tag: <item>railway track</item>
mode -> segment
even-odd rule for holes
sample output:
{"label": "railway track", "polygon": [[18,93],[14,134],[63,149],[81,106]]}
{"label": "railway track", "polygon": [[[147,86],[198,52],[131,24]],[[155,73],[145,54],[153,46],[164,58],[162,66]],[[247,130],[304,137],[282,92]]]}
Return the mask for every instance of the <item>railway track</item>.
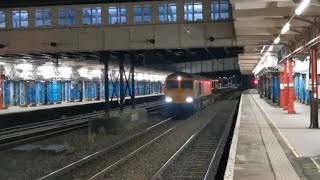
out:
{"label": "railway track", "polygon": [[[223,104],[220,108],[219,113],[216,114],[213,119],[205,124],[185,142],[185,143],[150,179],[214,179],[220,160],[222,153],[223,153],[224,145],[228,136],[232,121],[236,112],[237,104],[237,100],[230,100]],[[226,126],[222,123],[217,123],[218,118],[220,122],[223,118],[228,121]]]}
{"label": "railway track", "polygon": [[[68,117],[64,117],[57,119],[41,122],[24,125],[13,127],[2,129],[0,131],[0,149],[7,148],[11,146],[36,140],[49,137],[55,135],[86,127],[88,126],[88,120],[93,117],[101,115],[105,112],[100,111],[91,113],[74,116]],[[137,105],[137,107],[142,108],[146,108],[148,112],[163,108],[166,105],[161,101],[157,101],[152,103],[144,104]],[[116,108],[112,110],[117,110]]]}
{"label": "railway track", "polygon": [[62,168],[43,177],[39,178],[39,180],[64,179],[100,179],[104,177],[104,175],[126,161],[131,157],[137,153],[158,140],[162,137],[166,135],[185,121],[171,121],[171,117],[152,126],[141,132],[134,135],[129,138],[122,141],[112,146],[99,151],[92,154],[77,161]]}

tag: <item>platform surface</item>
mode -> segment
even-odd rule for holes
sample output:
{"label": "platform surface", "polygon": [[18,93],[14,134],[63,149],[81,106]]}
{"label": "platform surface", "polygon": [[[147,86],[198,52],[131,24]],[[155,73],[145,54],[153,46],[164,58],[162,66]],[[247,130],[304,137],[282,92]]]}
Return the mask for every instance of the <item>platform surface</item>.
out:
{"label": "platform surface", "polygon": [[[26,107],[12,106],[6,109],[4,109],[0,110],[0,115],[1,115],[26,112],[33,111],[48,109],[52,109],[56,108],[74,106],[90,104],[98,103],[102,103],[104,102],[104,98],[103,100],[97,100],[78,102],[63,102],[59,104],[43,105],[38,106]],[[148,97],[153,96],[160,96],[165,94],[152,94],[150,95],[146,95],[136,96],[137,99],[140,98]],[[113,97],[113,101],[117,101],[117,99]],[[126,99],[130,99],[130,97],[126,97]]]}
{"label": "platform surface", "polygon": [[318,156],[320,156],[320,143],[314,142],[320,139],[320,129],[309,129],[310,107],[306,105],[296,102],[295,105],[296,114],[290,115],[270,100],[258,97],[260,96],[251,90],[245,92],[242,96],[237,121],[229,154],[229,157],[224,180],[263,180],[284,179],[288,180],[303,179],[320,179],[320,169]]}

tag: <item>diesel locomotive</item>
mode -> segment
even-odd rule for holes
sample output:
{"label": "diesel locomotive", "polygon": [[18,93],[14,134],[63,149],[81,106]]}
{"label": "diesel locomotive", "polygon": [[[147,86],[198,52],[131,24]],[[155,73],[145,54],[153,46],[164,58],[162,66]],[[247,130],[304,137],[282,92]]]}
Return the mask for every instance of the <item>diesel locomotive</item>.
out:
{"label": "diesel locomotive", "polygon": [[189,116],[197,112],[203,108],[207,105],[212,101],[212,81],[205,77],[190,74],[186,73],[179,72],[168,75],[166,79],[164,86],[165,100],[167,104],[166,112],[171,115],[175,115],[179,117],[183,116],[184,117]]}

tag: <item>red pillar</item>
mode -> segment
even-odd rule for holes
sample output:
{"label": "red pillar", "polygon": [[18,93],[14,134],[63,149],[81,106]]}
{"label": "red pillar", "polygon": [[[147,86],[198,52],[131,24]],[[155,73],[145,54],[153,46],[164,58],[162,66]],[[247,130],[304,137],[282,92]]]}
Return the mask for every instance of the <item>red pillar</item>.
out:
{"label": "red pillar", "polygon": [[289,94],[288,103],[289,101],[288,109],[288,113],[291,114],[295,114],[294,105],[294,95],[293,78],[293,69],[292,58],[291,58],[287,60],[288,71],[289,89]]}
{"label": "red pillar", "polygon": [[284,85],[284,89],[283,102],[284,102],[283,105],[283,110],[288,110],[288,77],[287,66],[287,62],[284,62],[284,76],[283,81]]}
{"label": "red pillar", "polygon": [[311,88],[312,86],[311,101],[311,107],[310,105],[311,110],[310,113],[311,111],[310,127],[313,128],[318,128],[318,92],[317,73],[317,47],[315,46],[311,48],[311,64],[312,72],[312,83]]}
{"label": "red pillar", "polygon": [[284,94],[284,86],[283,82],[284,83],[283,81],[284,77],[284,73],[282,72],[279,73],[280,88],[280,97],[279,102],[280,100],[279,104],[280,108],[283,108],[284,106],[284,96],[283,98]]}
{"label": "red pillar", "polygon": [[4,108],[3,101],[3,66],[0,65],[0,110]]}

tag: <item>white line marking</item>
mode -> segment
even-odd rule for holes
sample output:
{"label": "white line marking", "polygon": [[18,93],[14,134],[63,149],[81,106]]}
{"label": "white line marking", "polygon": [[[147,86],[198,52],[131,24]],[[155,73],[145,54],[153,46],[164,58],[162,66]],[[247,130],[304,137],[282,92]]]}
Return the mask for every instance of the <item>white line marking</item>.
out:
{"label": "white line marking", "polygon": [[241,117],[242,109],[243,94],[242,93],[239,106],[238,113],[236,121],[237,121],[236,124],[234,131],[231,147],[230,148],[228,161],[227,166],[225,171],[224,180],[233,180],[234,171],[235,165],[236,152],[237,148],[239,131]]}

